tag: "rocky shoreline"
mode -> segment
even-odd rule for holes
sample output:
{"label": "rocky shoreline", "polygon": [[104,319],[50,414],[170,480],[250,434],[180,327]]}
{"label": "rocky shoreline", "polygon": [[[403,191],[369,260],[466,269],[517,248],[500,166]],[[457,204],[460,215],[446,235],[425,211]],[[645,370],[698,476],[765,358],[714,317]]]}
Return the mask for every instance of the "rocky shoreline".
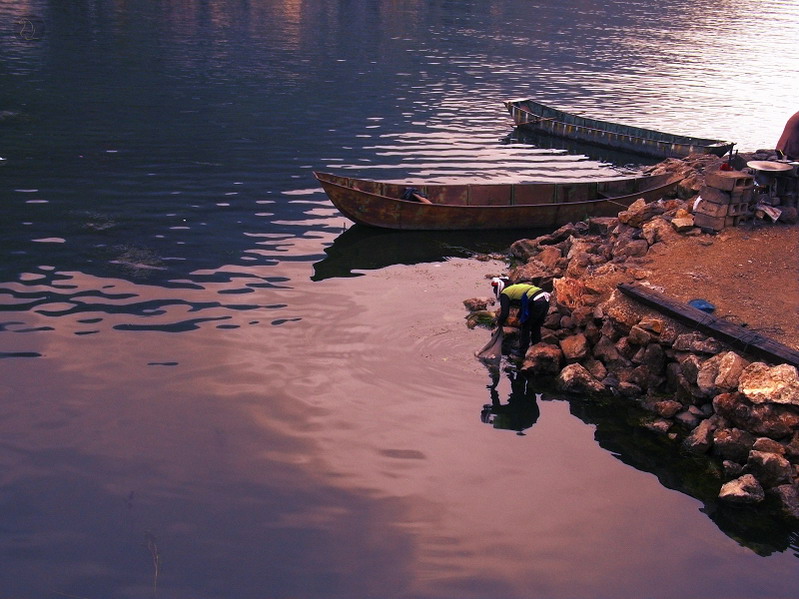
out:
{"label": "rocky shoreline", "polygon": [[[542,341],[529,349],[518,369],[527,376],[549,380],[559,393],[595,401],[617,401],[621,407],[633,405],[645,411],[638,424],[713,467],[706,469],[718,485],[718,501],[731,506],[753,506],[794,524],[799,523],[799,376],[795,365],[764,360],[746,351],[734,349],[719,340],[631,299],[618,290],[621,283],[648,285],[646,269],[642,266],[648,254],[660,251],[682,235],[698,236],[714,233],[698,225],[697,196],[710,194],[705,179],[721,171],[722,159],[696,155],[683,160],[668,160],[649,169],[654,173],[670,172],[681,178],[674,197],[648,203],[640,200],[614,218],[598,218],[566,225],[551,234],[517,241],[510,247],[508,276],[514,281],[528,281],[552,291],[550,310],[542,331]],[[494,326],[496,311],[490,299],[474,298],[466,300],[468,326]],[[796,226],[796,205],[783,204],[773,226]],[[776,157],[764,150],[755,154],[736,156],[739,166],[749,160],[772,160]],[[505,330],[506,345],[516,342],[512,318]]]}

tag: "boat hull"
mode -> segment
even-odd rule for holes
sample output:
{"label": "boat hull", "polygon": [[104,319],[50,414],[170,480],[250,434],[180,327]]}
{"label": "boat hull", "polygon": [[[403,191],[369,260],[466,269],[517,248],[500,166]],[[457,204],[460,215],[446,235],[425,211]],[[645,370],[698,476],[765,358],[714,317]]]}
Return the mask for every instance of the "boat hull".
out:
{"label": "boat hull", "polygon": [[[343,215],[358,224],[391,229],[418,230],[473,230],[550,228],[592,217],[615,216],[639,198],[652,201],[662,198],[676,186],[677,180],[668,175],[649,177],[644,176],[604,181],[559,183],[433,185],[390,183],[358,179],[317,172],[315,176],[332,202]],[[401,199],[409,186],[417,189],[430,200],[430,204]]]}
{"label": "boat hull", "polygon": [[654,130],[624,125],[578,116],[552,108],[529,99],[505,101],[505,105],[512,117],[516,126],[536,133],[573,140],[605,147],[657,158],[684,157],[694,153],[709,154],[722,156],[732,150],[735,143],[710,139],[670,134]]}

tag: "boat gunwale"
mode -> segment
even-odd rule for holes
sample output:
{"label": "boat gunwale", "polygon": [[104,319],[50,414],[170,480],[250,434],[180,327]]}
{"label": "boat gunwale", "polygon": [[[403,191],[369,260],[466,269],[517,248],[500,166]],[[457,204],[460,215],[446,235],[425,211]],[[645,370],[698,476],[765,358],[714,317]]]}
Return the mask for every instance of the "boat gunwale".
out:
{"label": "boat gunwale", "polygon": [[[505,106],[509,111],[512,107],[541,121],[550,121],[563,126],[574,127],[588,132],[626,136],[652,144],[667,146],[679,145],[689,147],[697,146],[701,148],[721,148],[735,146],[734,142],[715,139],[690,136],[659,131],[659,130],[622,124],[579,115],[551,107],[531,99],[505,100]],[[524,103],[530,104],[561,116],[558,117],[548,117],[519,105]],[[569,117],[591,123],[611,126],[608,128],[594,127],[583,124],[569,123],[562,117]],[[635,132],[651,133],[661,138],[636,135]],[[537,123],[517,123],[518,126],[537,125]],[[610,127],[620,128],[620,131],[613,131]]]}
{"label": "boat gunwale", "polygon": [[[455,208],[459,210],[474,209],[486,210],[513,209],[542,209],[555,206],[564,206],[569,207],[606,202],[613,203],[615,199],[628,198],[634,195],[653,192],[667,188],[677,182],[680,178],[668,174],[658,175],[645,175],[588,181],[577,180],[555,183],[543,182],[511,183],[505,184],[510,186],[521,185],[551,185],[555,186],[566,185],[587,185],[605,183],[623,182],[632,180],[643,181],[657,181],[657,184],[627,193],[611,196],[576,201],[533,204],[470,204],[426,203],[388,196],[383,194],[364,190],[353,186],[326,179],[323,177],[333,177],[338,180],[342,180],[354,182],[377,183],[382,183],[374,180],[356,178],[324,172],[314,171],[314,175],[320,183],[326,183],[347,191],[354,192],[376,199],[410,205],[421,209],[450,208]],[[391,185],[410,187],[448,187],[450,184],[427,184],[419,183],[413,184],[382,182]],[[451,184],[469,186],[473,184]],[[476,185],[491,185],[491,183],[481,184]]]}

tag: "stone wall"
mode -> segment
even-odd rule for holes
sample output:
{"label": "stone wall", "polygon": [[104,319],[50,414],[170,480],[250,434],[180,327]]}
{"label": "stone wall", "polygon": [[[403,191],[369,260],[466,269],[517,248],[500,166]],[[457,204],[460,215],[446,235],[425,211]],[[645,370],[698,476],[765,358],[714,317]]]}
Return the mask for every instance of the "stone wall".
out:
{"label": "stone wall", "polygon": [[[631,300],[616,289],[618,283],[636,279],[636,260],[656,246],[695,229],[689,224],[691,187],[701,188],[702,182],[687,176],[677,198],[646,204],[641,200],[615,218],[603,218],[567,225],[548,235],[516,241],[510,249],[511,267],[508,274],[513,281],[529,281],[553,291],[550,310],[542,332],[542,342],[531,347],[518,368],[530,377],[550,377],[560,392],[584,397],[611,398],[641,406],[649,415],[640,425],[674,442],[685,451],[720,463],[719,500],[732,504],[769,506],[793,522],[799,520],[799,376],[794,366],[759,362]],[[484,299],[466,300],[471,325],[491,323],[495,313]],[[507,343],[515,343],[513,314],[505,330]]]}

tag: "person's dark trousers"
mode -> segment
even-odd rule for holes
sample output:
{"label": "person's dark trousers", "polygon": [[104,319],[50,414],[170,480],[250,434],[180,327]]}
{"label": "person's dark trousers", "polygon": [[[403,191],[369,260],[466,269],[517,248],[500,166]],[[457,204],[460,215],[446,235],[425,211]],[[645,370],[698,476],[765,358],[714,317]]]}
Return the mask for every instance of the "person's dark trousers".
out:
{"label": "person's dark trousers", "polygon": [[548,300],[542,299],[535,301],[530,304],[530,313],[526,321],[521,324],[519,346],[520,353],[524,356],[531,343],[535,344],[541,341],[541,328],[545,320],[549,306]]}

